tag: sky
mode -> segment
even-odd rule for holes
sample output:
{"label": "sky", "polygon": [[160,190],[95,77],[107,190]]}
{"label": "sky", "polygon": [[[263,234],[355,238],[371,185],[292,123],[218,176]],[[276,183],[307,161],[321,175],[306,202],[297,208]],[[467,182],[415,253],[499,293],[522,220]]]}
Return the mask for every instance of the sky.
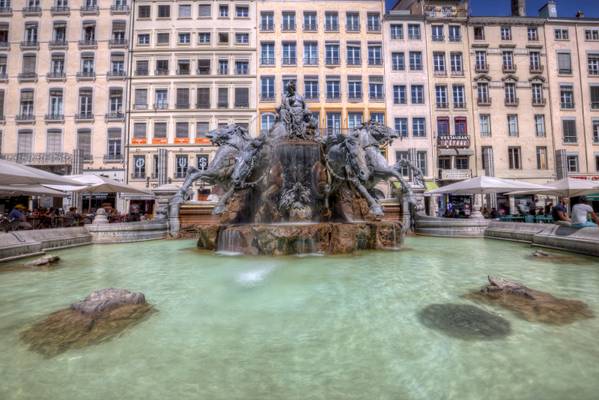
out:
{"label": "sky", "polygon": [[[579,9],[585,11],[585,16],[599,18],[599,0],[557,0],[558,17],[573,17]],[[490,16],[495,15],[502,16],[511,14],[511,0],[470,0],[472,15],[485,16]],[[542,7],[547,1],[545,0],[527,0],[527,16],[538,16],[538,9]],[[386,0],[388,8],[396,1],[394,0]]]}

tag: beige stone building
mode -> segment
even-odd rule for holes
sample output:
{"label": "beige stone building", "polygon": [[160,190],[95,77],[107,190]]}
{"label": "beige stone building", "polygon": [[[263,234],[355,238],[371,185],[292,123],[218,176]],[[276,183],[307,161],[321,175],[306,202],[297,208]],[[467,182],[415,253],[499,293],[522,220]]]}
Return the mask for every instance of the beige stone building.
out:
{"label": "beige stone building", "polygon": [[299,92],[305,96],[311,110],[317,117],[321,130],[340,130],[350,129],[370,119],[384,121],[386,112],[384,78],[382,20],[385,3],[381,0],[316,1],[298,0],[287,1],[273,0],[257,0],[258,58],[258,128],[267,131],[274,122],[274,111],[288,82],[295,81]]}
{"label": "beige stone building", "polygon": [[[140,1],[135,2],[133,14],[134,26],[130,72],[129,137],[128,142],[129,182],[140,187],[151,188],[169,182],[182,182],[190,165],[202,169],[207,167],[215,150],[205,135],[209,131],[231,123],[243,124],[254,134],[256,107],[256,33],[256,9],[254,1],[246,0],[226,1]],[[198,187],[194,198],[204,198],[210,190],[205,187]]]}
{"label": "beige stone building", "polygon": [[583,18],[560,18],[552,1],[542,11],[543,16],[547,18],[544,28],[548,60],[549,85],[550,89],[551,123],[554,129],[555,163],[555,171],[558,177],[571,176],[580,176],[599,180],[599,20]]}
{"label": "beige stone building", "polygon": [[[125,0],[104,1],[84,0],[0,0],[0,150],[2,158],[62,173],[96,173],[124,180],[125,165],[123,155],[125,128],[126,77],[129,25],[129,8]],[[83,157],[74,157],[74,149],[80,149]]]}
{"label": "beige stone building", "polygon": [[[434,179],[436,169],[434,160],[433,147],[434,132],[432,128],[430,114],[427,45],[425,32],[426,28],[423,15],[413,15],[407,10],[393,10],[385,15],[383,27],[385,48],[385,81],[387,116],[387,125],[393,127],[401,137],[391,144],[389,158],[390,163],[394,164],[401,158],[408,159],[420,168],[428,180]],[[401,170],[406,178],[410,178],[410,170]]]}

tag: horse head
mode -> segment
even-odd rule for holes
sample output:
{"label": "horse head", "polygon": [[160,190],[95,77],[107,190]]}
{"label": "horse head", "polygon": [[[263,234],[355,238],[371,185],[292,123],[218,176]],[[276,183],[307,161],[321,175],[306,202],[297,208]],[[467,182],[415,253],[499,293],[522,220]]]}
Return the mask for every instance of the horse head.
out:
{"label": "horse head", "polygon": [[391,142],[395,139],[399,138],[398,132],[394,129],[390,128],[379,122],[374,121],[370,121],[364,124],[363,124],[360,130],[367,133],[368,135],[381,145],[383,145]]}
{"label": "horse head", "polygon": [[240,188],[243,187],[247,178],[251,173],[255,163],[256,158],[264,143],[263,137],[249,141],[242,151],[240,151],[235,161],[235,165],[231,177],[231,181],[236,188]]}
{"label": "horse head", "polygon": [[246,129],[238,125],[234,124],[230,124],[224,127],[220,127],[207,133],[206,136],[211,141],[213,145],[220,146],[226,144],[228,144],[234,147],[239,147],[238,144],[240,141],[245,142],[250,141],[251,139],[248,134]]}
{"label": "horse head", "polygon": [[346,136],[344,143],[347,153],[347,159],[352,170],[362,182],[366,182],[370,177],[371,172],[368,164],[365,152],[360,143],[359,139],[352,136]]}

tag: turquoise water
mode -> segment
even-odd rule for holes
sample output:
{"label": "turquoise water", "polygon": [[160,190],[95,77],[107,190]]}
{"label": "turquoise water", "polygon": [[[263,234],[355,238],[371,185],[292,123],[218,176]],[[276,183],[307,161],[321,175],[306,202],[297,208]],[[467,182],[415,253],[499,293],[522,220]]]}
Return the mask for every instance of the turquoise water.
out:
{"label": "turquoise water", "polygon": [[[259,258],[218,256],[196,252],[192,241],[167,241],[138,244],[84,247],[56,252],[64,261],[53,271],[0,272],[0,399],[327,399],[597,399],[599,391],[599,317],[559,327],[526,322],[516,318],[507,310],[479,306],[510,321],[512,333],[504,339],[489,341],[464,341],[422,326],[416,313],[433,302],[473,304],[459,296],[483,285],[487,274],[502,275],[558,296],[584,300],[599,315],[599,262],[575,255],[559,264],[527,258],[533,251],[527,246],[496,241],[408,238],[403,252],[372,252],[350,257]],[[111,341],[46,359],[30,351],[18,340],[18,333],[29,324],[103,287],[121,287],[143,292],[160,312]]]}

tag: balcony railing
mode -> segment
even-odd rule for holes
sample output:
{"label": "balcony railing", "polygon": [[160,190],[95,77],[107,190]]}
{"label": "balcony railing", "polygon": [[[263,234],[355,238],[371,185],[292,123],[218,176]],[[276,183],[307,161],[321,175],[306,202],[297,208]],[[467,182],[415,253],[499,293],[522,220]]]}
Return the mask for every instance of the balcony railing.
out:
{"label": "balcony railing", "polygon": [[482,106],[490,106],[492,101],[491,97],[478,97],[477,100],[477,105]]}
{"label": "balcony railing", "polygon": [[441,35],[434,35],[432,36],[432,40],[436,42],[440,42],[444,41],[444,35],[440,34]]}
{"label": "balcony railing", "polygon": [[544,98],[533,98],[532,101],[532,105],[535,106],[545,106],[546,104],[546,99]]}
{"label": "balcony railing", "polygon": [[48,122],[60,122],[64,121],[64,114],[60,113],[52,113],[50,114],[46,114],[45,117],[45,121]]}
{"label": "balcony railing", "polygon": [[0,16],[12,16],[12,8],[10,7],[0,7]]}
{"label": "balcony railing", "polygon": [[265,32],[273,32],[274,30],[274,24],[261,24],[260,27],[260,31]]}
{"label": "balcony railing", "polygon": [[37,16],[41,15],[42,11],[42,10],[40,6],[26,6],[28,7],[24,7],[22,10],[24,16]]}
{"label": "balcony railing", "polygon": [[273,102],[275,101],[275,97],[274,94],[272,95],[262,95],[260,96],[260,100],[264,102]]}
{"label": "balcony railing", "polygon": [[304,65],[318,65],[318,57],[304,57]]}
{"label": "balcony railing", "polygon": [[460,35],[450,35],[449,37],[449,41],[452,42],[461,42],[462,38],[462,36]]}
{"label": "balcony railing", "polygon": [[114,38],[109,40],[109,47],[112,48],[126,48],[128,45],[128,40],[124,38]]}
{"label": "balcony railing", "polygon": [[543,73],[544,69],[544,66],[542,65],[530,65],[529,69],[530,73],[539,73],[537,74]]}
{"label": "balcony railing", "polygon": [[475,72],[480,73],[486,73],[489,71],[489,67],[488,63],[476,63],[475,66]]}
{"label": "balcony railing", "polygon": [[16,153],[0,154],[0,158],[5,160],[28,165],[71,165],[73,160],[73,154],[61,152],[46,152],[42,153]]}
{"label": "balcony railing", "polygon": [[122,70],[120,71],[109,71],[107,74],[108,79],[121,79],[126,78],[126,71]]}
{"label": "balcony railing", "polygon": [[561,102],[560,104],[560,108],[563,109],[574,109],[575,107],[575,103],[573,102]]}
{"label": "balcony railing", "polygon": [[449,148],[470,148],[470,135],[439,135],[437,138],[437,143],[438,147]]}
{"label": "balcony railing", "polygon": [[80,13],[83,15],[95,15],[99,14],[99,7],[96,5],[85,5],[80,7]]}
{"label": "balcony railing", "polygon": [[463,180],[471,178],[472,174],[471,170],[467,169],[439,169],[438,178],[440,180]]}
{"label": "balcony railing", "polygon": [[599,110],[599,102],[595,101],[592,101],[594,102],[591,102],[591,109],[595,110]]}
{"label": "balcony railing", "polygon": [[66,80],[66,74],[63,72],[48,72],[46,76],[49,81],[61,81]]}
{"label": "balcony railing", "polygon": [[326,58],[325,61],[325,65],[329,66],[333,66],[340,65],[340,59],[338,58]]}
{"label": "balcony railing", "polygon": [[124,158],[122,154],[105,154],[103,158],[104,163],[120,163],[124,162]]}
{"label": "balcony railing", "polygon": [[94,114],[91,112],[84,112],[82,113],[77,113],[75,116],[75,120],[78,121],[93,121],[94,119]]}
{"label": "balcony railing", "polygon": [[273,57],[261,57],[261,65],[274,65],[275,63],[275,58]]}
{"label": "balcony railing", "polygon": [[97,41],[94,39],[83,39],[79,41],[79,47],[82,48],[93,48],[97,47]]}
{"label": "balcony railing", "polygon": [[20,48],[23,50],[39,50],[40,45],[38,41],[22,41],[20,44]]}
{"label": "balcony railing", "polygon": [[506,64],[502,65],[502,69],[503,73],[514,73],[517,71],[517,67],[515,64],[511,65],[504,65]]}
{"label": "balcony railing", "polygon": [[0,41],[0,49],[5,50],[10,49],[10,43],[7,41]]}
{"label": "balcony railing", "polygon": [[113,111],[115,112],[110,112],[106,114],[105,115],[105,120],[108,121],[122,121],[125,119],[125,115],[123,112],[119,111]]}
{"label": "balcony railing", "polygon": [[70,7],[68,6],[52,6],[51,9],[51,14],[54,16],[66,15],[70,15]]}
{"label": "balcony railing", "polygon": [[297,61],[295,57],[284,57],[282,60],[282,64],[285,65],[296,65]]}
{"label": "balcony railing", "polygon": [[303,31],[310,32],[314,32],[318,30],[318,26],[315,22],[314,24],[304,24],[303,27]]}
{"label": "balcony railing", "polygon": [[0,75],[0,82],[4,82],[8,81],[8,76],[5,72],[1,72]]}
{"label": "balcony railing", "polygon": [[463,77],[464,75],[464,71],[462,70],[453,70],[450,72],[451,76],[458,77]]}
{"label": "balcony railing", "polygon": [[347,24],[346,27],[346,32],[352,33],[359,32],[360,32],[361,28],[360,24]]}
{"label": "balcony railing", "polygon": [[518,106],[519,104],[519,98],[515,98],[511,99],[509,98],[505,98],[505,105],[508,106]]}
{"label": "balcony railing", "polygon": [[129,6],[127,5],[111,5],[110,10],[111,10],[111,14],[115,15],[116,14],[128,14],[130,10]]}
{"label": "balcony railing", "polygon": [[439,109],[448,109],[449,107],[449,103],[447,102],[437,102],[436,104],[436,108]]}
{"label": "balcony railing", "polygon": [[96,75],[94,71],[81,71],[76,74],[77,79],[80,80],[91,80],[95,79]]}
{"label": "balcony railing", "polygon": [[135,71],[135,75],[138,76],[148,76],[149,74],[149,70],[147,69],[136,69]]}
{"label": "balcony railing", "polygon": [[168,109],[168,103],[155,103],[154,105],[154,109],[156,109],[163,110]]}
{"label": "balcony railing", "polygon": [[29,114],[17,114],[15,118],[17,122],[32,122],[35,120],[35,116],[33,114],[27,113]]}
{"label": "balcony railing", "polygon": [[66,40],[62,39],[60,40],[53,40],[49,42],[49,48],[52,49],[63,49],[68,47],[68,43]]}
{"label": "balcony railing", "polygon": [[19,82],[33,82],[37,80],[37,73],[31,72],[23,72],[18,74],[18,78]]}
{"label": "balcony railing", "polygon": [[156,69],[155,71],[155,75],[162,76],[170,74],[168,69]]}

